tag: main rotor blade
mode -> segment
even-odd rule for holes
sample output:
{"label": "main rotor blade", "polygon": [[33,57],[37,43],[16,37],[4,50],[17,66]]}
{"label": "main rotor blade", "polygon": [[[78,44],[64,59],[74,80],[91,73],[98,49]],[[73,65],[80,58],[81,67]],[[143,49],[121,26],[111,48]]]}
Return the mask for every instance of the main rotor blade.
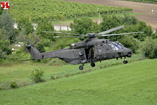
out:
{"label": "main rotor blade", "polygon": [[80,37],[87,37],[84,35],[80,36],[54,36],[54,38],[58,38],[62,37],[66,38],[71,37],[71,38]]}
{"label": "main rotor blade", "polygon": [[48,31],[41,31],[47,33],[52,33],[65,34],[69,34],[76,35],[80,35],[80,34],[68,33],[60,32]]}
{"label": "main rotor blade", "polygon": [[109,33],[120,29],[126,26],[119,26],[114,28],[113,28],[106,31],[105,31],[98,33],[100,35]]}
{"label": "main rotor blade", "polygon": [[112,34],[100,35],[97,36],[113,36],[122,35],[126,35],[139,33],[145,33],[143,32],[131,32],[129,33],[124,33],[116,34]]}

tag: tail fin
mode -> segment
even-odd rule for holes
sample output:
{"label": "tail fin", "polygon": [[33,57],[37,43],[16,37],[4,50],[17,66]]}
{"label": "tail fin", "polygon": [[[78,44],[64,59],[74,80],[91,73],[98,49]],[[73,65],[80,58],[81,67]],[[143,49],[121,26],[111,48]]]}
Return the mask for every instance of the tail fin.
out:
{"label": "tail fin", "polygon": [[33,44],[27,36],[26,38],[30,44],[31,45],[26,46],[26,47],[28,50],[31,56],[32,61],[33,60],[37,60],[42,59],[41,55],[38,49],[35,48],[34,45],[35,44],[38,42],[39,38],[36,39],[34,43]]}
{"label": "tail fin", "polygon": [[33,60],[37,60],[41,59],[41,55],[40,57],[41,53],[40,55],[39,49],[38,51],[33,45],[29,45],[25,47],[28,49],[28,50],[31,56],[32,61]]}

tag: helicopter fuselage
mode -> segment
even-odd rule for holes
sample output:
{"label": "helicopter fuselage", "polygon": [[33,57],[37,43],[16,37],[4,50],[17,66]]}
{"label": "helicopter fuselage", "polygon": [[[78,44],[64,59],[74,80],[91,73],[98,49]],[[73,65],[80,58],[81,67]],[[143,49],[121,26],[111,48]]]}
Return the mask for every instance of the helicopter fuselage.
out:
{"label": "helicopter fuselage", "polygon": [[92,38],[93,39],[88,39],[84,41],[78,43],[72,44],[71,43],[70,48],[62,49],[54,51],[47,52],[41,53],[39,53],[39,56],[34,59],[37,60],[48,58],[58,58],[68,63],[73,64],[81,64],[95,62],[109,59],[118,58],[127,57],[131,57],[132,51],[129,49],[125,47],[118,42],[112,41],[110,41],[106,39],[102,39]]}

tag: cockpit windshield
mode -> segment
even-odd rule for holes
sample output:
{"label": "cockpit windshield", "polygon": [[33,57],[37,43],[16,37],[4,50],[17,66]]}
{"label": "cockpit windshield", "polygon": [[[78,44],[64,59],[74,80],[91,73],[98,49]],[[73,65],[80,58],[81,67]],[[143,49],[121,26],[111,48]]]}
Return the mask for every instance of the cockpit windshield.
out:
{"label": "cockpit windshield", "polygon": [[118,50],[123,48],[123,46],[119,43],[113,42],[108,45],[113,49],[111,50]]}

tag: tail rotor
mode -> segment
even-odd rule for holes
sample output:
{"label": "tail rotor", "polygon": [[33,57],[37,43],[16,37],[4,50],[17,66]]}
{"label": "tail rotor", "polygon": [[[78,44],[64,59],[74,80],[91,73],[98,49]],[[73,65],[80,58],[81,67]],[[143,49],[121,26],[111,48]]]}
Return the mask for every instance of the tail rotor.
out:
{"label": "tail rotor", "polygon": [[28,42],[28,43],[33,46],[41,39],[39,38],[38,36],[32,44],[32,42],[28,37],[27,35],[25,38]]}

